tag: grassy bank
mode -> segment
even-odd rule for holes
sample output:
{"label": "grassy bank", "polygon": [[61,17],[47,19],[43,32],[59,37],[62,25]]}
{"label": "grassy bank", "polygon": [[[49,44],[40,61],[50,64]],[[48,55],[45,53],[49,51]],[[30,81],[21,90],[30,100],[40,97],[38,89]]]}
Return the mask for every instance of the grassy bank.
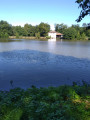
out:
{"label": "grassy bank", "polygon": [[[22,39],[33,40],[37,40],[35,39],[39,40],[37,39],[42,40],[46,40],[50,39],[50,38],[46,36],[47,37],[39,37],[41,38],[34,37],[22,36],[17,37],[15,36],[9,36],[9,39]],[[70,39],[72,40],[68,39],[62,39],[65,41],[86,41],[90,40],[90,38],[88,37],[85,39],[79,39],[81,40],[75,39]],[[60,38],[57,38],[57,40],[60,40]]]}
{"label": "grassy bank", "polygon": [[[9,36],[10,39],[33,39],[34,40],[38,38],[34,37],[22,36],[17,37],[15,36]],[[41,37],[38,39],[46,40],[46,37]]]}
{"label": "grassy bank", "polygon": [[18,88],[12,89],[9,91],[1,91],[0,94],[0,120],[89,120],[90,118],[90,95],[90,86],[85,84],[83,86],[79,86],[75,84],[72,86],[65,86],[55,87],[41,88],[37,88],[33,86],[31,86],[33,87],[26,90],[25,90]]}

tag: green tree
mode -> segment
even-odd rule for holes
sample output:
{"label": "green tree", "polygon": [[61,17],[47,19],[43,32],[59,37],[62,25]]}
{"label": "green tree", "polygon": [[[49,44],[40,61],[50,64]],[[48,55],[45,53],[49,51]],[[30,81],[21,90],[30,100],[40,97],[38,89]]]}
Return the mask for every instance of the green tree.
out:
{"label": "green tree", "polygon": [[47,35],[50,30],[50,25],[46,23],[42,23],[44,22],[40,23],[38,27],[39,27],[40,36],[44,37],[47,36]]}
{"label": "green tree", "polygon": [[89,38],[90,36],[90,30],[89,28],[86,32],[86,34]]}
{"label": "green tree", "polygon": [[64,30],[64,38],[67,39],[71,39],[69,40],[76,39],[77,34],[77,30],[76,32],[75,28],[70,27]]}
{"label": "green tree", "polygon": [[90,0],[76,0],[76,3],[78,3],[80,8],[81,8],[81,10],[80,15],[76,21],[79,22],[87,15],[89,14],[90,16]]}
{"label": "green tree", "polygon": [[0,38],[4,38],[4,33],[2,32],[0,32]]}
{"label": "green tree", "polygon": [[9,37],[8,33],[5,33],[4,37],[7,39],[8,37],[9,39]]}
{"label": "green tree", "polygon": [[13,25],[11,25],[6,21],[1,20],[0,23],[0,37],[5,37],[3,36],[7,33],[10,37],[10,35],[13,35],[12,26]]}
{"label": "green tree", "polygon": [[25,24],[24,26],[25,36],[29,36],[29,24]]}
{"label": "green tree", "polygon": [[83,22],[82,27],[86,28],[87,27],[87,23],[84,23]]}
{"label": "green tree", "polygon": [[62,33],[64,33],[64,30],[68,28],[67,25],[66,25],[62,23],[63,24],[55,24],[55,31]]}
{"label": "green tree", "polygon": [[87,29],[90,29],[90,23],[87,24]]}
{"label": "green tree", "polygon": [[25,32],[23,27],[19,26],[14,26],[13,28],[13,32],[16,37],[17,32],[19,36],[25,36]]}
{"label": "green tree", "polygon": [[81,26],[80,28],[79,24],[74,25],[74,23],[71,27],[76,29],[77,31],[81,31]]}
{"label": "green tree", "polygon": [[[30,36],[35,36],[36,31],[36,27],[35,26],[31,26],[30,29]],[[38,30],[38,32],[39,32],[39,31]]]}
{"label": "green tree", "polygon": [[30,24],[25,24],[24,27],[24,31],[25,29],[26,36],[35,36],[36,30],[35,26],[33,26]]}
{"label": "green tree", "polygon": [[81,39],[84,40],[86,39],[86,36],[84,32],[81,36]]}
{"label": "green tree", "polygon": [[15,34],[16,38],[19,38],[19,35],[16,31],[16,36]]}
{"label": "green tree", "polygon": [[77,40],[80,40],[81,38],[80,32],[78,30],[76,37]]}

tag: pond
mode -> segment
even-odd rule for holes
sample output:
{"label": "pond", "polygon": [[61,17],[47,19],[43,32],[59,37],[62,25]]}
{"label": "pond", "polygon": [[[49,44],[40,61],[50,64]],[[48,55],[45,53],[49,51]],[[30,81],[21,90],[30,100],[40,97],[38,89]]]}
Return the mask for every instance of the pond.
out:
{"label": "pond", "polygon": [[82,80],[86,81],[86,82],[90,83],[90,42],[88,41],[49,41],[29,40],[24,40],[26,39],[19,40],[15,40],[15,39],[8,42],[0,42],[0,90],[7,90],[16,87],[20,87],[25,89],[30,87],[33,85],[37,86],[35,87],[39,87],[58,86],[68,84],[68,85],[72,85],[73,81],[78,82],[78,84],[81,84]]}

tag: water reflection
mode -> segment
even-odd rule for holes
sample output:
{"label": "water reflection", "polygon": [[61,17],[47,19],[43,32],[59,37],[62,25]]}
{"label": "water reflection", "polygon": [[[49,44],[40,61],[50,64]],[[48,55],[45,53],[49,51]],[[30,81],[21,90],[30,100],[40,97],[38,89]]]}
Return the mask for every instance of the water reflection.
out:
{"label": "water reflection", "polygon": [[48,39],[48,41],[56,41],[56,39]]}
{"label": "water reflection", "polygon": [[25,39],[21,40],[17,42],[17,41],[5,43],[0,43],[0,52],[6,51],[19,50],[23,50],[27,49],[32,50],[37,50],[43,52],[48,52],[60,55],[71,56],[73,56],[79,58],[85,58],[90,59],[90,42],[88,41],[89,42],[85,41],[87,42],[83,41],[84,42],[78,41],[80,42],[76,41],[77,42],[70,41],[72,42],[68,41],[45,41],[29,40],[23,40]]}

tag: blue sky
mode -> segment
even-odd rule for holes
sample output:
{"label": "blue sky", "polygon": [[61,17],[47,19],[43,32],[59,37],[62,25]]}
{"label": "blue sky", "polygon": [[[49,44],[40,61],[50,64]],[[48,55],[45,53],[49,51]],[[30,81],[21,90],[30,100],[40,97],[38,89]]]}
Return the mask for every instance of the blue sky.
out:
{"label": "blue sky", "polygon": [[[71,26],[73,24],[77,24],[77,22],[75,21],[78,17],[80,12],[80,9],[78,9],[78,4],[75,3],[75,0],[0,0],[0,20],[4,20],[9,22],[10,24],[15,25],[22,25],[22,26],[26,23],[28,23],[34,25],[41,23],[39,22],[44,22],[49,24],[53,27],[54,24],[57,23],[62,24],[60,23],[68,24],[66,25]],[[90,16],[87,16],[78,24],[82,25],[82,23],[89,23],[90,17]]]}

